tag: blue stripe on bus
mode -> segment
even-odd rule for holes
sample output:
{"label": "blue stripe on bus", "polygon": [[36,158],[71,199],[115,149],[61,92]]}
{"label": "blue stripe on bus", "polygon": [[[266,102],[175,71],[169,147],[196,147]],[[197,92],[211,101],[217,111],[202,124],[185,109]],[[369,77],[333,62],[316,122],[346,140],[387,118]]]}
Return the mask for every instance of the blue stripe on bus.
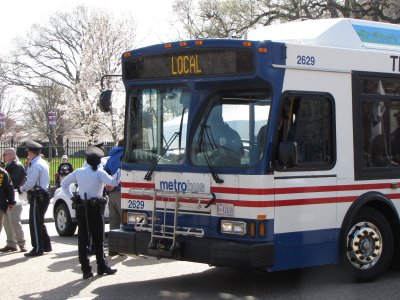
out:
{"label": "blue stripe on bus", "polygon": [[297,232],[277,234],[275,236],[274,243],[275,247],[274,251],[275,255],[274,261],[274,265],[267,270],[271,271],[276,271],[322,265],[330,264],[334,264],[338,262],[339,258],[338,252],[339,248],[338,242],[339,230],[337,227],[332,229],[327,229]]}
{"label": "blue stripe on bus", "polygon": [[[266,269],[271,272],[276,271],[322,265],[333,264],[338,263],[338,255],[339,243],[338,239],[340,229],[338,228],[315,230],[274,234],[274,219],[262,220],[245,219],[226,217],[213,217],[197,215],[183,215],[179,217],[178,226],[202,227],[205,233],[204,237],[222,240],[239,241],[246,243],[257,243],[274,242],[274,265]],[[253,239],[248,234],[244,236],[224,234],[220,233],[220,222],[222,219],[242,221],[251,222],[256,222],[256,229],[259,221],[266,222],[266,238],[261,238],[256,235]],[[171,224],[172,220],[172,214],[168,213],[167,224]],[[129,230],[129,226],[124,226],[125,230]]]}

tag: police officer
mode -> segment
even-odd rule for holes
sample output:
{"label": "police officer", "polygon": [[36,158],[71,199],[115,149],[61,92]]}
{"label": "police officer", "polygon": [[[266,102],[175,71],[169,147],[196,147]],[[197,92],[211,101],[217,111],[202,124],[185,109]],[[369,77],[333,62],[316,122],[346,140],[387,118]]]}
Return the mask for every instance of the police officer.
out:
{"label": "police officer", "polygon": [[[96,256],[97,266],[97,275],[110,274],[114,274],[117,270],[110,267],[107,262],[104,253],[104,210],[107,202],[103,197],[104,185],[116,186],[119,182],[120,174],[120,170],[112,177],[106,173],[100,165],[104,152],[100,148],[91,146],[86,149],[86,163],[80,168],[76,170],[66,177],[61,182],[61,186],[63,190],[73,201],[76,212],[76,217],[78,221],[78,245],[79,259],[84,280],[93,277],[88,255],[87,242],[91,235]],[[69,187],[72,183],[77,183],[79,187],[79,195],[73,195]]]}
{"label": "police officer", "polygon": [[20,188],[20,192],[27,192],[27,197],[30,205],[29,216],[29,225],[31,238],[32,250],[24,254],[27,257],[34,257],[43,255],[43,252],[51,252],[52,248],[49,235],[48,235],[46,226],[44,222],[44,217],[49,205],[50,200],[49,187],[50,180],[49,177],[49,164],[40,156],[42,145],[33,141],[27,141],[26,144],[29,162],[25,183]]}

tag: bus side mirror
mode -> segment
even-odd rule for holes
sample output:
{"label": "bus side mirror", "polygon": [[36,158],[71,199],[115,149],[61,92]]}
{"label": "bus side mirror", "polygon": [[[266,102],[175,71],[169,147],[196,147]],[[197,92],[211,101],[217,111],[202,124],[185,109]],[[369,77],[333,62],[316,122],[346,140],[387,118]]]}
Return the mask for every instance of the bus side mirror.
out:
{"label": "bus side mirror", "polygon": [[111,102],[112,90],[108,89],[101,92],[99,100],[99,107],[101,111],[106,113],[111,111]]}
{"label": "bus side mirror", "polygon": [[295,142],[280,142],[279,144],[278,155],[278,159],[280,164],[284,169],[289,168],[296,167],[298,163],[297,147],[297,143]]}

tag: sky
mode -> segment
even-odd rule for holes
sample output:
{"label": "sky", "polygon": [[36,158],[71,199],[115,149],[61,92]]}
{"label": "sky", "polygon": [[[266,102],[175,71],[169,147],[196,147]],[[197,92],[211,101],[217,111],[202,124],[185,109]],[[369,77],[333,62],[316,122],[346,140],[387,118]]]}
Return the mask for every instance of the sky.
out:
{"label": "sky", "polygon": [[145,46],[157,43],[166,42],[176,39],[176,32],[170,24],[173,0],[3,0],[1,5],[2,15],[0,19],[0,54],[6,54],[11,48],[12,41],[17,35],[24,36],[34,23],[45,23],[51,14],[57,11],[67,12],[79,5],[84,5],[89,8],[99,8],[109,10],[117,17],[127,11],[132,13],[137,23],[137,35],[136,44],[139,46]]}

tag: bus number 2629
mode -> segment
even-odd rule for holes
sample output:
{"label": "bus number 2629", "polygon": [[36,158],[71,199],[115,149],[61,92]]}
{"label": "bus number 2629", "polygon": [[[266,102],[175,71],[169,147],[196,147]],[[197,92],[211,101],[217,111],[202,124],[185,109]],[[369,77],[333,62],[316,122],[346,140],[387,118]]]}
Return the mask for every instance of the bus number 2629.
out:
{"label": "bus number 2629", "polygon": [[314,56],[309,56],[297,55],[297,64],[300,65],[315,65],[316,61]]}
{"label": "bus number 2629", "polygon": [[144,209],[144,201],[140,200],[128,200],[128,209]]}

